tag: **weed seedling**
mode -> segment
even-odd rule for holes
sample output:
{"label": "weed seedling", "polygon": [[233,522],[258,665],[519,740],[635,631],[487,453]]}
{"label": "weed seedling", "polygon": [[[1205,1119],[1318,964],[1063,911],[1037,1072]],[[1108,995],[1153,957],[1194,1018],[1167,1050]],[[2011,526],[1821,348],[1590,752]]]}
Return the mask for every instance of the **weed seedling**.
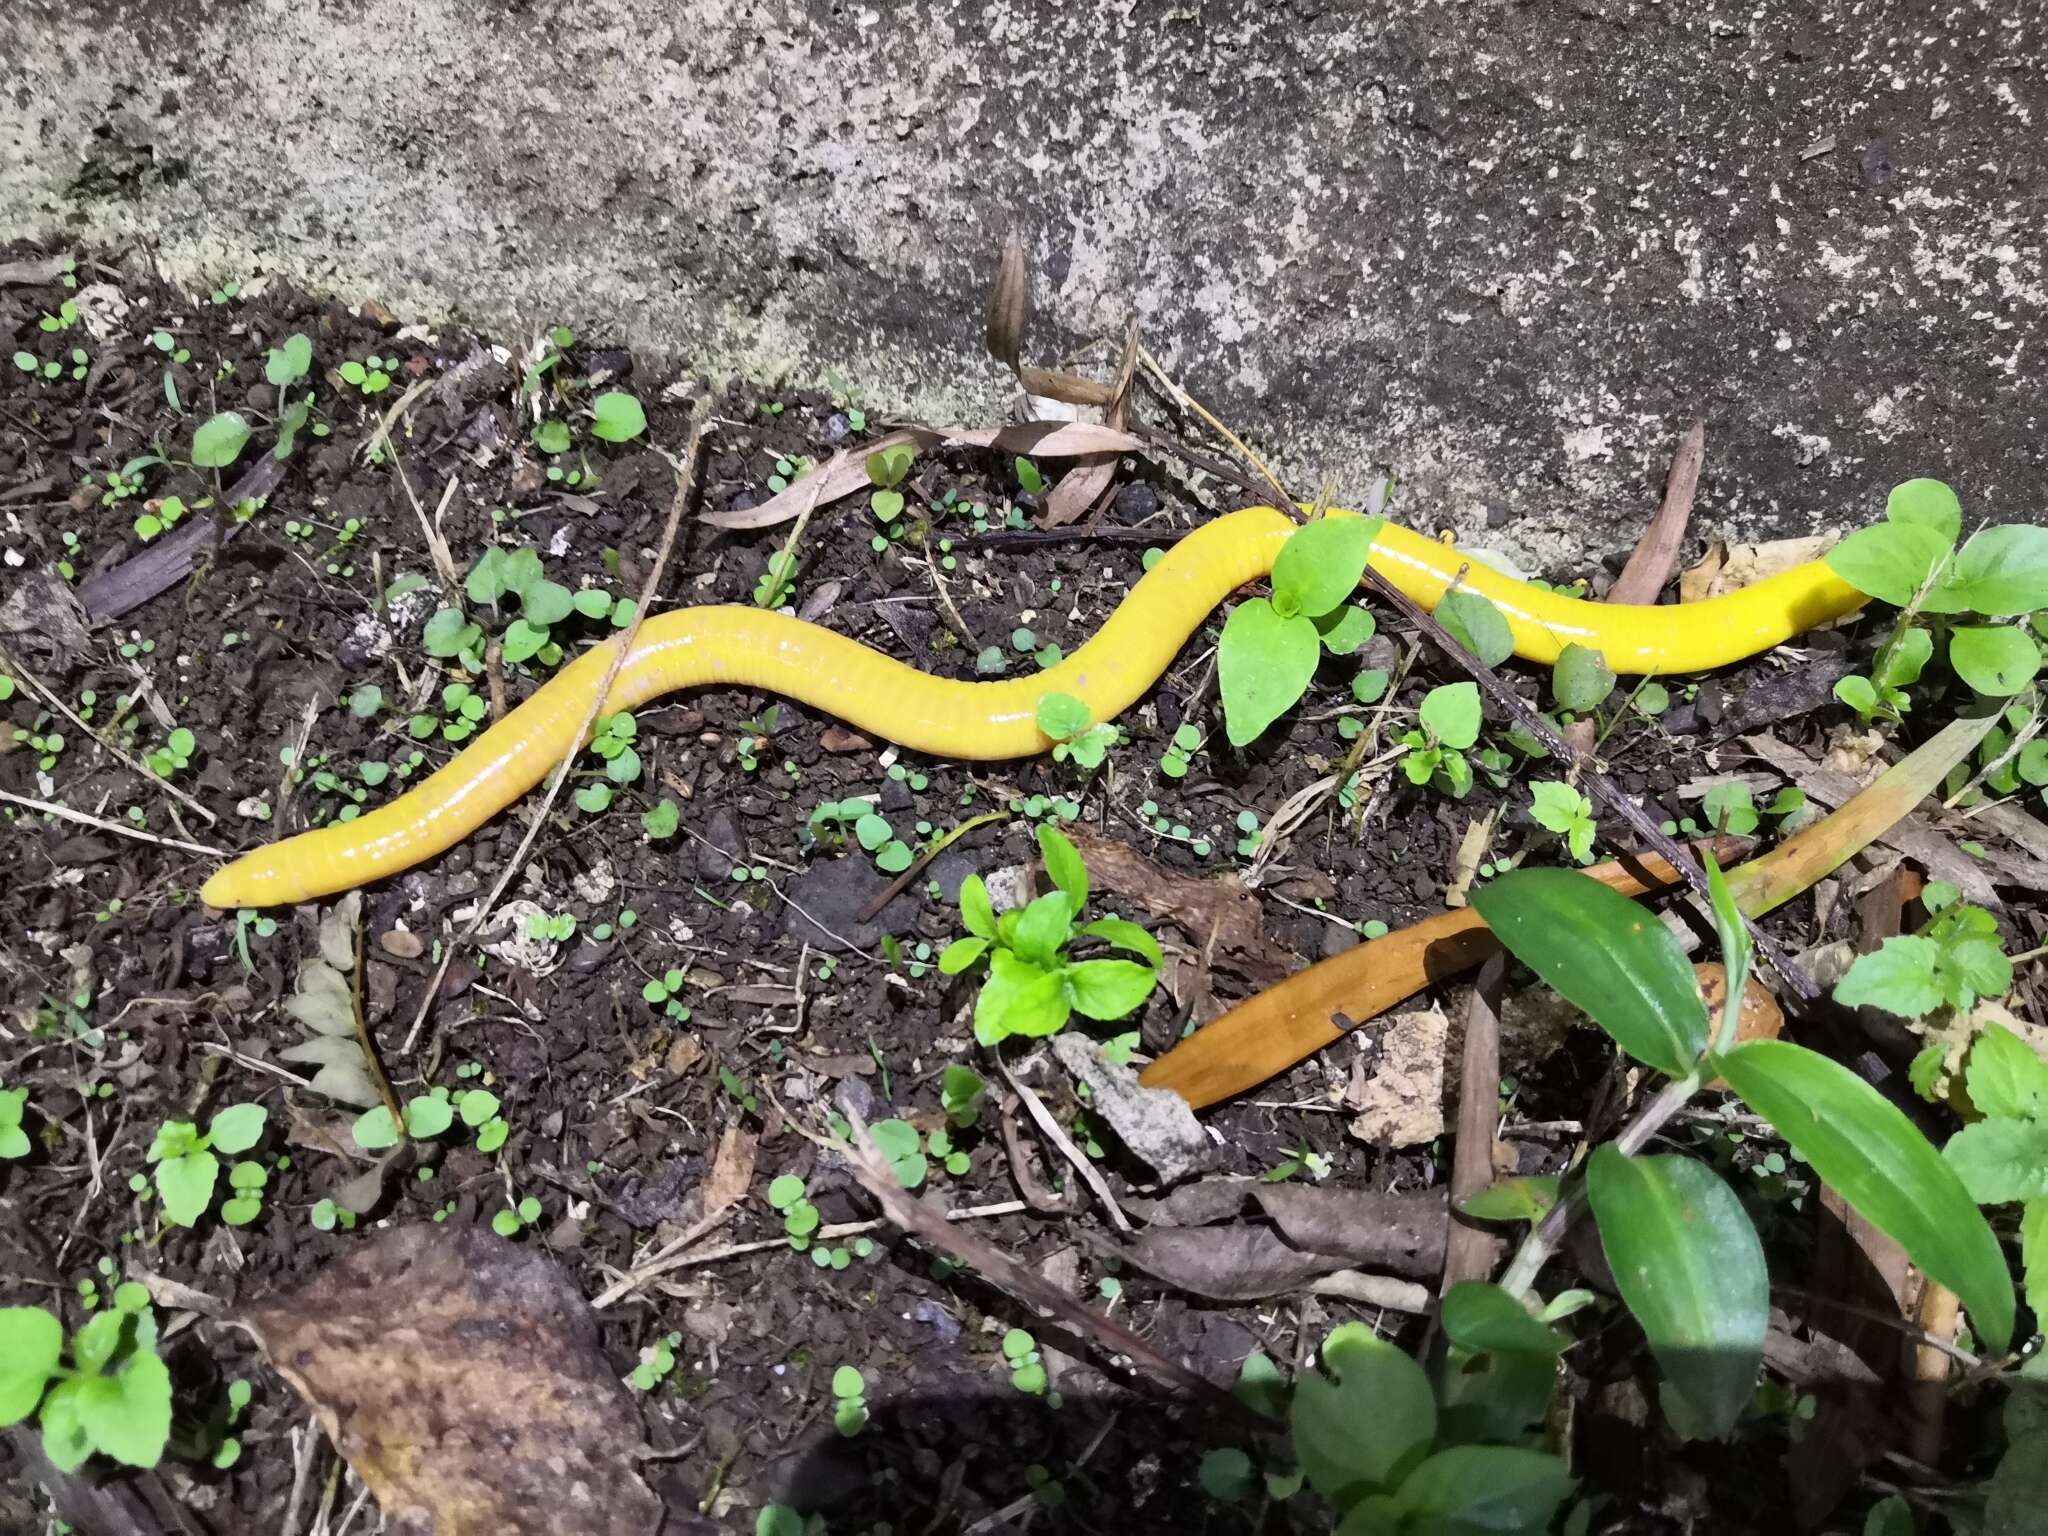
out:
{"label": "weed seedling", "polygon": [[1046,1395],[1048,1378],[1035,1337],[1025,1329],[1013,1328],[1006,1332],[1002,1342],[1002,1351],[1011,1373],[1011,1383],[1018,1391],[1035,1396]]}
{"label": "weed seedling", "polygon": [[1483,713],[1477,685],[1470,681],[1436,686],[1424,698],[1419,713],[1419,727],[1403,733],[1398,740],[1407,750],[1400,762],[1409,781],[1418,786],[1430,784],[1460,800],[1472,789],[1473,771],[1463,751],[1475,745]]}
{"label": "weed seedling", "polygon": [[915,457],[915,450],[906,443],[868,454],[866,468],[870,483],[875,487],[870,498],[870,507],[877,519],[885,526],[895,523],[905,508],[905,498],[900,488],[907,477]]}
{"label": "weed seedling", "polygon": [[[165,1215],[175,1226],[195,1226],[211,1203],[220,1171],[216,1152],[232,1154],[248,1151],[262,1138],[268,1110],[260,1104],[246,1103],[225,1107],[214,1116],[203,1135],[191,1121],[165,1121],[160,1127],[146,1157],[155,1166],[155,1185]],[[244,1185],[236,1184],[237,1193],[230,1206],[249,1197]],[[243,1205],[246,1216],[230,1224],[243,1224],[257,1213]],[[259,1178],[254,1184],[259,1193],[263,1182]],[[258,1167],[244,1162],[236,1168]],[[260,1211],[260,1193],[255,1195]]]}
{"label": "weed seedling", "polygon": [[146,758],[147,765],[161,778],[168,779],[188,768],[197,748],[196,738],[190,730],[180,727],[170,732],[164,745],[150,752]]}
{"label": "weed seedling", "polygon": [[25,1088],[0,1090],[0,1159],[19,1159],[27,1156],[31,1150],[31,1143],[22,1125],[29,1091]]}
{"label": "weed seedling", "polygon": [[802,1252],[811,1246],[812,1236],[818,1229],[821,1219],[818,1212],[808,1199],[803,1181],[795,1175],[784,1174],[771,1181],[767,1194],[768,1204],[782,1215],[785,1232],[792,1248]]}
{"label": "weed seedling", "polygon": [[502,1209],[493,1216],[491,1225],[494,1232],[501,1237],[508,1239],[516,1238],[525,1229],[537,1224],[542,1214],[542,1203],[535,1197],[525,1197],[516,1206]]}
{"label": "weed seedling", "polygon": [[1087,705],[1078,698],[1063,693],[1048,693],[1040,697],[1035,715],[1040,729],[1054,744],[1053,755],[1056,762],[1072,762],[1084,771],[1091,771],[1101,766],[1110,748],[1118,744],[1122,734],[1113,722],[1094,723]]}
{"label": "weed seedling", "polygon": [[41,1421],[43,1452],[60,1471],[74,1471],[96,1452],[128,1466],[149,1467],[161,1460],[171,1429],[171,1379],[157,1352],[157,1330],[146,1288],[130,1281],[115,1288],[113,1309],[93,1315],[71,1338],[67,1352],[61,1321],[43,1308],[15,1307],[0,1309],[0,1427],[21,1423],[36,1414]]}
{"label": "weed seedling", "polygon": [[869,1416],[864,1377],[858,1369],[850,1365],[842,1365],[835,1370],[831,1383],[834,1405],[834,1426],[842,1436],[850,1437],[859,1434],[867,1425]]}

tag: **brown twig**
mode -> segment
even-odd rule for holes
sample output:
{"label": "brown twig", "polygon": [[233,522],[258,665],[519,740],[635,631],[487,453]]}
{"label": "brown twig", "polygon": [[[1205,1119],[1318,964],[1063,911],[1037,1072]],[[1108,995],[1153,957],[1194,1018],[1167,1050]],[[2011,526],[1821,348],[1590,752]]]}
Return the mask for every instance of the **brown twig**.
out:
{"label": "brown twig", "polygon": [[858,1145],[836,1144],[857,1179],[898,1227],[970,1268],[1023,1301],[1055,1317],[1104,1350],[1126,1356],[1166,1382],[1201,1399],[1234,1423],[1266,1430],[1272,1427],[1225,1391],[1121,1325],[1095,1313],[989,1243],[948,1223],[942,1214],[915,1199],[899,1185],[875,1149],[864,1124],[855,1119],[852,1125]]}
{"label": "brown twig", "polygon": [[1653,604],[1675,568],[1686,534],[1704,458],[1705,434],[1703,422],[1696,422],[1681,437],[1668,474],[1663,501],[1606,598],[1609,603]]}
{"label": "brown twig", "polygon": [[0,790],[0,800],[105,832],[219,859],[229,857],[224,850],[176,838],[167,837],[86,813],[56,803]]}
{"label": "brown twig", "polygon": [[1506,966],[1503,954],[1497,951],[1484,962],[1475,980],[1467,1012],[1459,1091],[1459,1104],[1450,1195],[1451,1205],[1443,1278],[1444,1292],[1462,1282],[1488,1279],[1506,1244],[1493,1230],[1457,1214],[1459,1203],[1489,1186],[1494,1180],[1493,1158],[1500,1086],[1500,1009]]}
{"label": "brown twig", "polygon": [[1133,1235],[1133,1229],[1101,1174],[1090,1159],[1076,1146],[1033,1090],[1017,1078],[1000,1054],[994,1056],[1002,1075],[1041,1131],[1073,1166],[1103,1206],[1112,1225],[1125,1236]]}
{"label": "brown twig", "polygon": [[682,459],[676,464],[677,486],[656,556],[650,567],[630,624],[617,642],[602,680],[594,691],[571,746],[555,770],[539,808],[518,848],[462,933],[444,947],[443,957],[423,996],[401,1051],[410,1052],[427,1017],[431,1012],[454,957],[480,929],[528,856],[565,784],[622,667],[653,604],[674,547],[682,515],[697,482],[697,472],[708,401],[700,398],[692,407],[688,439]]}

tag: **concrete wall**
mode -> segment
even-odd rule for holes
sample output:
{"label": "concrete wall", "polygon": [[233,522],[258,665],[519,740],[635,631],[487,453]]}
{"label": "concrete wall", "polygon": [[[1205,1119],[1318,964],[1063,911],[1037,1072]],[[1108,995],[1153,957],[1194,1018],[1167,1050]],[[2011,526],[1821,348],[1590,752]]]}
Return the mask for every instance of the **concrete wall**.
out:
{"label": "concrete wall", "polygon": [[1014,219],[1033,245],[1042,356],[1138,319],[1190,388],[1277,450],[1308,492],[1325,472],[1355,488],[1377,462],[1404,475],[1411,521],[1501,527],[1494,540],[1539,556],[1626,543],[1655,498],[1676,429],[1695,412],[1710,422],[1703,514],[1745,532],[1859,520],[1897,477],[1948,474],[1973,512],[2038,516],[2044,450],[2033,373],[2045,351],[2048,91],[2040,71],[2043,8],[2029,0],[1705,5],[1196,0],[848,0],[9,0],[0,10],[0,237],[66,235],[152,255],[169,274],[202,282],[273,266],[324,289],[503,330],[565,320],[707,373],[860,381],[878,404],[932,418],[981,417],[1003,397],[978,341],[991,254]]}

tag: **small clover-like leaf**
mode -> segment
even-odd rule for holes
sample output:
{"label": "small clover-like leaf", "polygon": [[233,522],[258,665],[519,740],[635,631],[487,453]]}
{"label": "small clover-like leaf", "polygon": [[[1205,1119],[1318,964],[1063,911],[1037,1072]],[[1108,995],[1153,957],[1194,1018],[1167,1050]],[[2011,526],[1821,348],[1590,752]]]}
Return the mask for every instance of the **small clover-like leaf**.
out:
{"label": "small clover-like leaf", "polygon": [[644,409],[636,397],[623,391],[609,391],[596,397],[592,402],[593,421],[592,430],[594,435],[608,442],[623,443],[638,437],[646,430],[647,420]]}

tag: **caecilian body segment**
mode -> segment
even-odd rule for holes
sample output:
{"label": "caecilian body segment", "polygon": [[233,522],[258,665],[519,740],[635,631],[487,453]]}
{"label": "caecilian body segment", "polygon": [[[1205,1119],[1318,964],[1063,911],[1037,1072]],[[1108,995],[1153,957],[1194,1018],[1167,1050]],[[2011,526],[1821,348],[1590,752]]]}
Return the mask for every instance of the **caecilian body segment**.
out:
{"label": "caecilian body segment", "polygon": [[[932,756],[964,760],[1015,759],[1051,749],[1035,721],[1039,698],[1054,691],[1079,697],[1096,720],[1110,720],[1141,698],[1165,671],[1191,634],[1231,592],[1269,573],[1280,547],[1297,524],[1274,508],[1251,508],[1208,522],[1177,543],[1144,575],[1088,642],[1050,670],[981,683],[930,676],[816,624],[745,606],[708,606],[675,610],[645,620],[604,704],[604,713],[634,708],[669,692],[704,685],[737,686],[780,694],[826,712],[871,735]],[[401,872],[453,846],[542,781],[568,752],[620,640],[585,652],[430,777],[395,800],[356,819],[295,835],[236,859],[206,881],[201,898],[215,908],[263,907],[311,900]],[[1519,657],[1548,664],[1574,641],[1600,652],[1617,674],[1700,672],[1753,655],[1860,607],[1864,597],[1816,561],[1730,594],[1679,607],[1608,605],[1555,594],[1465,558],[1456,548],[1388,524],[1373,542],[1370,565],[1420,605],[1431,610],[1454,584],[1488,597],[1506,617]]]}

